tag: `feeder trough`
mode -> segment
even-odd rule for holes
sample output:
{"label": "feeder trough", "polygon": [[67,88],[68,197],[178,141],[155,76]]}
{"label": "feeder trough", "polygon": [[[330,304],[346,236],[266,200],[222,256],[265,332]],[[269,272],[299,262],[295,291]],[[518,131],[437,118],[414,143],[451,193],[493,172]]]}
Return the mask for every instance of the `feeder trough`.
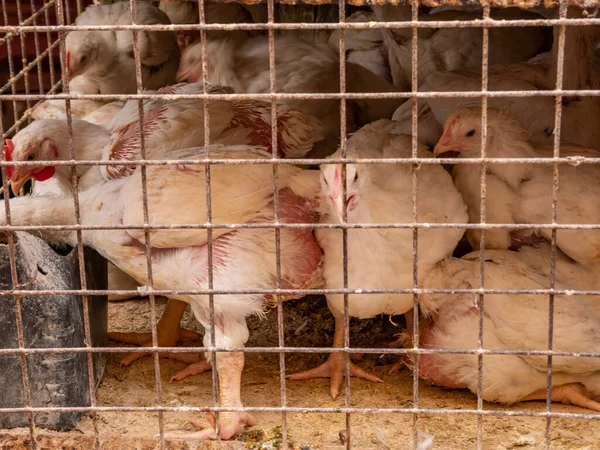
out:
{"label": "feeder trough", "polygon": [[[26,356],[26,361],[30,394],[30,407],[90,407],[90,385],[88,371],[87,354],[82,352],[52,353],[31,353]],[[20,297],[24,345],[25,349],[50,348],[81,348],[86,346],[82,297],[78,295],[24,295]],[[78,249],[55,249],[42,240],[25,232],[14,232],[15,254],[18,290],[81,290]],[[18,408],[27,406],[24,390],[21,354],[0,354],[0,408]],[[15,299],[12,295],[0,296],[0,349],[19,348]],[[107,343],[107,296],[89,296],[88,300],[92,347],[105,347]],[[96,252],[86,248],[84,252],[87,289],[101,290],[107,288],[107,262]],[[76,425],[83,412],[50,411],[34,413],[35,424],[40,427],[61,430],[71,429]],[[13,290],[8,244],[5,235],[0,242],[0,290]],[[10,428],[28,426],[28,413],[0,413],[0,428]],[[106,362],[106,354],[93,353],[94,388],[99,384]]]}

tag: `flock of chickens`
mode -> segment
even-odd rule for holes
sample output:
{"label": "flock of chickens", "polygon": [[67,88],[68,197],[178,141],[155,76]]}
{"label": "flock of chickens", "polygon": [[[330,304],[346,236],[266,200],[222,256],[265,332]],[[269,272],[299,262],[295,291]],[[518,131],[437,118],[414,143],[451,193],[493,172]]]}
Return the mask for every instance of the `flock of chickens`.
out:
{"label": "flock of chickens", "polygon": [[[12,225],[71,225],[77,223],[72,189],[78,189],[81,224],[122,228],[83,230],[82,239],[111,262],[111,290],[149,284],[149,260],[154,289],[190,291],[208,289],[210,268],[213,289],[244,292],[214,296],[214,343],[206,332],[203,344],[223,348],[242,348],[249,337],[245,317],[260,313],[276,300],[260,291],[276,289],[344,288],[342,229],[337,228],[283,227],[279,232],[259,224],[362,223],[427,223],[418,232],[415,276],[412,228],[350,228],[347,232],[348,288],[381,290],[421,288],[443,290],[418,295],[421,323],[418,346],[424,348],[464,350],[478,348],[480,311],[483,307],[483,346],[493,350],[547,350],[550,307],[547,295],[501,293],[513,289],[598,290],[599,229],[556,230],[555,281],[551,286],[551,230],[534,226],[552,223],[553,164],[487,162],[485,214],[488,223],[513,225],[485,231],[485,261],[478,250],[457,259],[452,255],[468,224],[481,222],[481,165],[459,160],[482,155],[481,99],[477,98],[432,98],[419,102],[418,158],[458,157],[450,173],[440,164],[346,163],[323,163],[319,171],[280,163],[275,193],[272,160],[271,102],[254,100],[209,100],[210,144],[205,144],[205,105],[202,99],[144,100],[143,130],[138,119],[138,102],[72,100],[72,155],[64,101],[46,101],[32,112],[36,120],[5,143],[4,159],[19,164],[6,167],[12,190],[18,192],[29,178],[36,181],[31,195],[10,199],[10,218]],[[209,31],[206,40],[208,86],[203,84],[201,44],[193,33],[140,31],[138,39],[143,87],[152,94],[266,93],[270,91],[268,38],[264,33],[240,31]],[[573,354],[600,351],[600,303],[590,295],[558,295],[554,297],[552,349],[563,353],[552,357],[552,400],[600,411],[600,360]],[[600,224],[600,170],[585,158],[600,156],[599,97],[563,97],[560,154],[573,162],[560,165],[557,218],[559,224]],[[542,90],[555,88],[558,39],[544,26],[490,29],[489,90]],[[137,92],[131,32],[71,31],[65,41],[70,93],[129,94]],[[553,156],[555,98],[542,96],[489,99],[485,152],[489,158],[536,158]],[[370,29],[346,31],[347,92],[389,92],[411,90],[411,29]],[[418,53],[419,91],[481,90],[482,29],[478,28],[420,29]],[[348,100],[347,158],[411,158],[412,104],[401,99]],[[316,40],[292,32],[275,37],[276,92],[340,92],[338,32]],[[290,99],[277,103],[277,151],[280,158],[339,156],[340,101]],[[546,398],[547,356],[503,353],[483,357],[483,399],[505,403]],[[600,89],[600,76],[594,62],[599,26],[567,28],[563,88],[568,89]],[[478,356],[472,353],[426,353],[418,358],[418,375],[438,385],[478,391]],[[207,331],[211,325],[208,295],[172,294],[158,327],[158,345],[170,348],[190,333],[178,326],[187,303]],[[413,293],[355,293],[349,295],[349,315],[360,318],[407,313],[413,308]],[[243,351],[216,353],[222,407],[242,407],[240,383],[244,360]],[[138,24],[197,23],[195,3],[160,2],[160,7],[137,2]],[[102,6],[90,6],[77,18],[76,25],[131,24],[129,1]],[[215,23],[260,21],[264,10],[232,4],[207,4],[206,21]],[[334,398],[344,377],[344,354],[331,353],[325,364],[289,378],[329,377]],[[410,20],[410,8],[376,6],[348,17],[347,21]],[[220,438],[229,439],[257,421],[245,412],[220,413]],[[333,347],[344,347],[343,294],[330,294],[326,300],[337,321]],[[418,15],[420,20],[474,19],[479,13],[441,8]],[[173,378],[180,379],[212,368],[206,359],[173,352],[191,365]],[[74,245],[78,240],[73,230],[40,230],[50,243]],[[540,19],[538,13],[509,9],[492,12],[496,19]],[[205,158],[219,160],[210,169],[210,214],[207,210],[206,166],[192,161]],[[500,292],[486,295],[484,305],[464,289],[480,289],[482,264],[485,288]],[[216,439],[215,419],[209,414],[210,426],[185,438]],[[350,374],[376,382],[381,380],[351,362]],[[475,251],[482,241],[481,228],[465,230]],[[177,164],[135,165],[140,158],[177,160]],[[149,338],[114,332],[112,338],[138,343]],[[171,224],[202,225],[210,220],[214,228],[168,228]],[[105,161],[109,165],[68,165],[70,161]],[[145,354],[139,351],[122,360],[127,365]],[[416,211],[413,206],[413,169],[417,179]],[[411,345],[412,331],[397,345]],[[241,159],[251,160],[245,164],[227,162]],[[223,224],[247,224],[243,229]],[[145,232],[144,223],[157,227]]]}

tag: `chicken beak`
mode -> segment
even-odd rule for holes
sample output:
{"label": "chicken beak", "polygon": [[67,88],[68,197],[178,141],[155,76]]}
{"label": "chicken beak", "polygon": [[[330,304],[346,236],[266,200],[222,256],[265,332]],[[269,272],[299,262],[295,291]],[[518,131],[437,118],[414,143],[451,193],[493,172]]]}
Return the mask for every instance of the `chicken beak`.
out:
{"label": "chicken beak", "polygon": [[10,179],[10,185],[14,195],[19,196],[21,190],[27,181],[31,178],[31,175],[32,174],[28,173],[20,177],[18,174],[14,174],[17,175]]}
{"label": "chicken beak", "polygon": [[344,223],[343,216],[344,218],[344,210],[345,204],[344,198],[343,185],[342,166],[337,166],[335,169],[335,175],[333,187],[333,191],[329,197],[332,202],[340,223]]}
{"label": "chicken beak", "polygon": [[450,152],[455,152],[460,153],[460,149],[448,138],[442,138],[437,144],[434,149],[433,154],[435,158],[445,153]]}
{"label": "chicken beak", "polygon": [[338,217],[339,221],[339,223],[343,223],[345,221],[343,220],[344,214],[344,207],[343,194],[341,194],[334,197],[333,198],[334,208]]}

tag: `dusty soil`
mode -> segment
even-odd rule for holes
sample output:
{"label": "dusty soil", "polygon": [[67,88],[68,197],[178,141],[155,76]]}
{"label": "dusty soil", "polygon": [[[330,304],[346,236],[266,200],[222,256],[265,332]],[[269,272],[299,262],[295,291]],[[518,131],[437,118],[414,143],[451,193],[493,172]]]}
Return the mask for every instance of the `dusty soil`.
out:
{"label": "dusty soil", "polygon": [[[127,368],[121,368],[118,363],[122,355],[112,353],[97,394],[98,405],[111,406],[150,406],[156,404],[156,384],[152,358],[146,358]],[[408,408],[412,406],[412,373],[406,369],[394,374],[388,374],[393,359],[386,360],[372,354],[359,364],[384,380],[384,384],[372,384],[362,380],[352,380],[351,406],[368,408],[393,407]],[[158,432],[158,417],[156,413],[115,412],[98,414],[96,422],[102,450],[160,448],[154,435]],[[352,449],[410,449],[413,430],[413,416],[400,414],[360,414],[351,414]],[[331,344],[333,322],[322,299],[317,297],[287,304],[285,308],[286,344],[306,346]],[[545,449],[545,418],[517,417],[483,417],[483,449]],[[287,414],[289,440],[295,449],[342,449],[345,430],[345,415],[338,413]],[[474,449],[477,445],[477,417],[451,414],[420,415],[417,424],[421,440],[433,439],[433,444],[422,448],[449,449]],[[248,354],[242,385],[242,397],[247,406],[280,406],[279,359],[277,355]],[[161,359],[160,370],[164,405],[212,405],[211,375],[207,373],[171,384],[169,378],[184,367],[183,363]],[[282,418],[280,413],[257,413],[259,424],[235,442],[218,444],[175,440],[167,441],[167,449],[278,449]],[[597,420],[567,419],[552,419],[551,449],[600,449],[600,426]],[[328,379],[286,383],[287,405],[298,407],[342,407],[345,402],[343,398],[332,400],[328,393]],[[75,430],[63,433],[37,429],[38,449],[93,449],[93,421],[86,415]],[[380,347],[390,341],[403,323],[401,318],[394,318],[395,327],[387,317],[366,321],[351,321],[352,345]],[[419,407],[454,410],[476,408],[475,396],[466,391],[446,390],[419,382]],[[147,301],[129,301],[109,304],[111,330],[147,331],[149,323],[149,307]],[[251,320],[251,338],[249,345],[261,346],[276,345],[276,313],[272,310],[263,321]],[[197,413],[165,413],[164,418],[164,431],[171,432],[196,429],[188,421],[204,421]],[[29,449],[28,430],[19,429],[0,432],[0,449]],[[325,359],[320,355],[288,355],[285,360],[288,374],[307,368]],[[503,407],[485,403],[485,409],[506,409],[510,411],[542,411],[546,406],[540,402]],[[590,411],[566,405],[553,405],[553,411],[585,413]],[[191,316],[187,315],[184,322],[191,327],[196,326]],[[307,322],[308,310],[314,315]],[[158,300],[161,310],[165,302]]]}

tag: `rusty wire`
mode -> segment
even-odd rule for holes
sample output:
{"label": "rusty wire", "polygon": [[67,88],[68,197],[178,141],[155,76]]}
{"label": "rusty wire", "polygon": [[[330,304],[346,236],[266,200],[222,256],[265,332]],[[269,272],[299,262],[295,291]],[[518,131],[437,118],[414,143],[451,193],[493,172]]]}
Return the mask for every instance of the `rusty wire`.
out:
{"label": "rusty wire", "polygon": [[[151,313],[151,339],[153,348],[158,346],[158,340],[156,302],[156,295],[152,292],[153,286],[153,274],[151,248],[150,229],[144,229],[144,238],[147,273],[146,285],[150,288],[149,298]],[[133,51],[134,55],[137,93],[140,94],[143,90],[140,52],[138,30],[133,30]],[[159,353],[152,353],[154,368],[157,407],[162,406],[162,383],[160,375]],[[146,167],[141,167],[141,182],[143,210],[143,217],[144,223],[148,223],[149,219],[148,208],[147,179]],[[159,433],[159,444],[161,450],[164,448],[164,416],[162,411],[158,411]],[[144,104],[143,100],[138,100],[138,111],[139,129],[144,130]],[[135,0],[130,0],[131,20],[134,25],[137,20],[137,4]],[[140,140],[140,153],[142,158],[145,159],[146,150],[145,145],[145,135],[143,132],[139,134]],[[78,244],[81,244],[81,236],[78,234]]]}
{"label": "rusty wire", "polygon": [[[81,230],[76,230],[77,242],[77,247],[80,283],[82,289],[87,289],[86,270],[84,255],[84,250]],[[81,294],[85,338],[87,347],[92,347],[92,343],[89,310],[89,296]],[[90,406],[94,407],[96,403],[95,394],[95,387],[93,357],[92,353],[87,353],[87,366],[89,397]],[[79,200],[78,179],[76,175],[76,166],[71,166],[71,180],[73,188],[73,199],[75,212],[75,216],[77,224],[81,224],[81,217]],[[71,100],[65,100],[67,122],[69,157],[73,160],[75,153],[72,124],[71,105]],[[59,31],[59,56],[62,68],[66,66],[66,33]],[[97,419],[97,415],[92,412],[91,416],[94,433],[94,448],[99,450],[99,437]],[[59,24],[64,24],[64,12],[66,8],[62,0],[58,0],[56,4],[57,8],[57,18]],[[62,71],[62,84],[66,93],[69,94],[69,85],[66,72]]]}
{"label": "rusty wire", "polygon": [[[269,93],[277,93],[276,80],[276,52],[275,31],[269,27],[268,32],[269,66]],[[279,144],[278,140],[277,105],[276,98],[271,98],[271,149],[273,162],[278,159]],[[273,220],[275,224],[280,224],[279,173],[279,167],[276,163],[272,166],[273,182]],[[283,311],[283,296],[275,294],[277,320],[278,342],[280,348],[285,347],[285,331]],[[285,352],[280,352],[279,357],[279,374],[281,407],[287,407],[286,371]],[[281,288],[281,228],[275,227],[275,249],[276,277],[275,284],[277,288]],[[281,444],[283,448],[288,448],[288,424],[286,411],[282,411],[281,424],[282,440]],[[267,24],[275,24],[275,4],[273,0],[267,0]],[[203,62],[208,59],[203,54]]]}
{"label": "rusty wire", "polygon": [[58,412],[158,412],[270,412],[305,413],[386,414],[411,414],[455,415],[491,416],[510,417],[544,417],[563,418],[600,419],[600,414],[567,413],[561,412],[547,412],[496,410],[421,408],[381,408],[337,407],[254,407],[250,406],[238,407],[216,407],[204,406],[200,407],[186,406],[164,406],[160,407],[144,406],[98,406],[93,409],[89,407],[42,407],[20,408],[0,408],[0,413],[29,413],[53,411]]}
{"label": "rusty wire", "polygon": [[[480,223],[486,225],[486,219],[487,169],[487,136],[488,128],[487,124],[488,112],[488,97],[489,57],[489,28],[485,27],[482,30],[482,69],[481,90],[482,94],[481,101],[482,108],[481,119],[482,128],[481,137],[480,174]],[[480,351],[484,348],[484,326],[483,326],[485,310],[485,294],[478,294],[476,307],[478,311],[478,335],[477,344]],[[478,353],[477,358],[477,411],[483,410],[483,354]],[[480,289],[485,289],[484,283],[485,277],[485,229],[483,227],[480,238],[479,261]],[[477,418],[477,450],[483,450],[483,417],[479,415]],[[484,20],[490,18],[490,9],[489,0],[483,0],[483,14]]]}
{"label": "rusty wire", "polygon": [[458,20],[448,21],[422,21],[418,22],[408,21],[368,22],[316,23],[245,23],[223,24],[131,25],[90,25],[40,26],[22,25],[14,26],[10,25],[0,26],[0,32],[9,33],[60,31],[118,31],[123,30],[134,31],[166,31],[209,30],[225,31],[246,30],[250,31],[259,30],[328,30],[349,29],[416,28],[496,28],[552,26],[563,25],[585,26],[600,25],[600,19],[596,18],[543,19],[531,20],[527,19],[515,20],[495,20],[490,18],[485,20],[479,19],[462,21]]}
{"label": "rusty wire", "polygon": [[[348,292],[343,292],[343,337],[344,375],[345,381],[344,398],[345,406],[349,407],[351,402],[350,349],[349,301]],[[340,98],[340,149],[342,161],[347,161],[347,106],[345,98]],[[345,29],[340,28],[339,39],[340,68],[339,77],[340,94],[346,93],[346,57],[340,55],[346,55]],[[343,286],[344,290],[348,290],[348,232],[347,228],[342,228],[342,254],[343,276]],[[350,413],[345,413],[345,445],[346,449],[352,449],[351,417]],[[342,198],[347,198],[347,164],[342,165]],[[338,20],[340,25],[345,24],[345,4],[344,0],[339,0],[338,5]],[[346,202],[343,202],[342,215],[342,223],[346,223],[348,210]]]}
{"label": "rusty wire", "polygon": [[[128,100],[151,99],[174,100],[183,99],[218,100],[261,100],[270,101],[274,98],[278,100],[292,100],[296,99],[309,100],[352,99],[408,99],[413,97],[426,99],[431,98],[481,98],[484,94],[480,91],[440,91],[438,92],[418,92],[414,94],[410,92],[353,93],[280,93],[230,94],[151,94],[147,93],[139,94],[74,94],[70,95],[62,94],[51,95],[35,94],[28,96],[21,94],[7,94],[3,96],[7,100],[26,100],[27,98],[39,100],[55,99],[64,100],[68,98],[72,100],[76,99],[99,100]],[[558,95],[567,96],[578,96],[595,97],[600,96],[600,90],[583,89],[579,90],[558,90],[547,89],[545,90],[516,90],[504,91],[498,90],[485,92],[488,98],[518,97],[554,97]]]}
{"label": "rusty wire", "polygon": [[[200,36],[202,63],[202,70],[203,90],[206,94],[205,88],[208,83],[208,70],[207,43],[206,30],[200,27]],[[210,224],[212,220],[212,207],[211,164],[205,164],[206,213],[206,221]],[[207,230],[207,282],[209,289],[212,289],[214,281],[213,261],[214,255],[213,251],[212,230]],[[208,150],[206,154],[209,160],[210,158],[210,115],[209,111],[210,99],[207,98],[204,102],[203,107],[204,143]],[[215,312],[214,299],[214,293],[208,293],[210,329],[208,331],[210,335],[212,346],[216,346]],[[211,375],[213,400],[217,407],[221,407],[221,397],[219,387],[219,380],[218,371],[212,370]],[[199,22],[200,26],[206,25],[206,14],[204,1],[198,0],[198,6]],[[215,412],[215,431],[217,436],[217,440],[220,445],[220,432],[221,424],[219,412]],[[210,355],[212,367],[216,367],[217,361],[217,357],[216,352],[212,351]]]}
{"label": "rusty wire", "polygon": [[[423,354],[451,354],[518,355],[588,357],[600,357],[600,352],[575,352],[548,350],[522,350],[458,349],[433,349],[419,348],[415,349],[409,348],[402,349],[376,348],[368,348],[352,347],[352,351],[370,354],[384,355]],[[206,352],[235,352],[258,353],[344,353],[349,350],[343,348],[315,347],[234,347],[198,346],[194,347],[143,347],[149,352],[153,350],[167,351],[175,353],[187,353],[191,351]],[[132,347],[112,347],[105,347],[33,348],[20,348],[0,349],[0,355],[33,354],[108,353],[121,353],[130,351]],[[599,414],[595,413],[599,418]]]}
{"label": "rusty wire", "polygon": [[[600,230],[600,224],[558,224],[558,196],[559,164],[599,164],[600,158],[560,158],[560,128],[563,96],[600,96],[600,90],[565,90],[562,83],[566,26],[600,26],[600,18],[572,19],[566,17],[567,0],[560,1],[559,19],[497,21],[490,18],[490,0],[483,1],[483,19],[469,21],[418,21],[418,0],[411,1],[412,20],[404,22],[345,23],[345,1],[339,0],[339,19],[337,23],[275,23],[274,0],[268,0],[268,22],[263,24],[206,24],[204,2],[199,0],[199,25],[136,25],[75,27],[64,23],[64,12],[69,23],[69,8],[64,8],[63,0],[51,0],[24,20],[18,3],[19,26],[8,25],[6,11],[0,33],[6,33],[0,43],[8,48],[10,79],[0,90],[4,101],[13,101],[16,124],[7,131],[0,125],[3,138],[10,137],[31,114],[31,103],[52,99],[65,100],[69,135],[70,161],[52,161],[57,166],[71,166],[73,175],[77,166],[116,165],[141,166],[144,213],[144,224],[129,226],[81,225],[76,177],[74,181],[76,224],[36,226],[11,225],[8,195],[4,199],[8,223],[0,231],[70,230],[76,233],[81,289],[63,290],[29,290],[21,288],[17,279],[14,238],[8,232],[8,247],[13,288],[0,292],[0,297],[13,296],[17,314],[18,348],[0,349],[0,355],[21,355],[25,407],[0,408],[0,413],[28,413],[31,444],[36,446],[34,412],[89,412],[93,420],[95,449],[100,445],[96,416],[98,412],[158,412],[160,448],[164,448],[164,412],[215,412],[218,433],[220,412],[281,412],[284,449],[288,441],[287,414],[302,412],[342,413],[346,415],[346,449],[352,449],[351,414],[392,413],[411,415],[413,419],[412,447],[417,449],[420,414],[477,416],[477,449],[483,448],[483,417],[506,416],[542,417],[546,419],[546,446],[550,448],[552,418],[600,419],[600,414],[559,413],[551,411],[552,357],[559,356],[600,357],[599,352],[566,352],[553,350],[553,302],[556,295],[600,295],[600,291],[555,289],[556,231],[562,229]],[[105,100],[138,100],[140,128],[144,123],[143,101],[147,99],[179,100],[184,98],[204,100],[205,144],[209,144],[210,115],[208,109],[209,101],[259,99],[271,102],[272,158],[262,160],[205,158],[193,160],[146,160],[143,132],[141,136],[141,161],[75,161],[73,152],[70,101],[80,99]],[[343,189],[346,196],[346,165],[351,163],[368,164],[412,164],[413,221],[409,223],[348,223],[345,203],[342,224],[281,224],[279,198],[274,194],[274,221],[269,223],[235,224],[212,224],[210,168],[213,164],[269,164],[273,165],[274,193],[278,191],[278,168],[280,164],[320,164],[325,163],[343,163]],[[412,75],[410,92],[378,93],[346,93],[346,58],[340,58],[340,93],[297,94],[276,92],[275,47],[275,30],[340,30],[339,53],[345,55],[345,30],[412,28]],[[199,30],[202,44],[203,78],[207,83],[206,32],[213,30],[267,30],[269,39],[270,92],[262,94],[198,94],[180,95],[143,93],[137,33],[144,30],[165,31]],[[445,158],[417,158],[418,98],[482,98],[482,154],[480,158],[461,159],[459,163],[481,165],[481,221],[475,224],[418,223],[417,167],[421,164],[454,164],[457,160]],[[131,347],[92,347],[88,311],[88,296],[133,293],[147,294],[150,298],[152,345],[143,349],[153,354],[157,397],[155,406],[98,406],[95,399],[93,361],[94,354],[129,352]],[[220,401],[217,370],[213,371],[212,387],[215,406],[163,406],[158,352],[209,352],[215,367],[217,352],[278,353],[281,405],[276,407],[222,407]],[[69,94],[66,79],[55,82],[52,58],[56,47],[64,67],[64,34],[73,30],[129,30],[133,32],[136,67],[137,94],[109,95]],[[488,91],[489,28],[558,26],[560,30],[556,88],[539,91]],[[487,99],[500,97],[556,97],[554,151],[553,158],[486,158]],[[417,75],[419,28],[481,28],[483,37],[482,91],[446,92],[418,92]],[[486,167],[488,163],[511,164],[552,164],[554,171],[551,224],[490,224],[485,221]],[[485,229],[552,229],[550,283],[548,290],[485,289],[484,281]],[[365,99],[406,98],[412,102],[412,157],[392,159],[354,159],[346,157],[346,100]],[[413,284],[408,289],[348,289],[348,230],[362,228],[411,228],[413,235]],[[277,279],[275,289],[213,290],[212,255],[212,229],[270,228],[275,230]],[[338,99],[340,103],[341,159],[278,159],[276,102],[283,99]],[[335,228],[343,230],[343,289],[281,289],[280,230],[295,228]],[[424,289],[418,287],[418,229],[451,228],[481,229],[480,285],[478,289]],[[147,286],[136,291],[87,289],[81,231],[83,230],[144,229],[148,275]],[[547,350],[485,350],[483,339],[484,296],[491,294],[527,294],[548,296],[550,305]],[[483,409],[483,355],[542,355],[548,358],[546,411],[537,412]],[[203,224],[152,225],[148,220],[146,166],[173,164],[200,164],[205,166],[207,202],[207,222]],[[413,347],[401,349],[350,348],[348,295],[369,293],[413,294]],[[208,288],[196,290],[162,290],[153,288],[149,231],[160,229],[206,229],[208,236]],[[413,408],[351,408],[350,351],[371,354],[412,355],[415,365],[413,377]],[[420,348],[418,341],[419,318],[418,297],[427,293],[475,294],[479,305],[479,335],[477,349],[453,350]],[[215,337],[214,294],[273,294],[277,300],[278,345],[273,347],[218,347]],[[86,346],[78,348],[26,348],[23,338],[20,297],[51,295],[82,295]],[[478,356],[477,408],[471,409],[420,408],[419,403],[418,357],[424,354],[472,354]],[[334,294],[344,295],[344,344],[342,348],[285,346],[282,296],[302,294]],[[30,390],[27,372],[27,355],[86,353],[91,404],[87,407],[33,407],[30,403]],[[345,360],[345,407],[291,407],[286,404],[286,353],[343,353]],[[176,295],[209,295],[211,345],[198,347],[158,347],[155,296]],[[24,35],[32,32],[35,36],[36,57],[30,62],[24,59],[22,69],[15,73],[10,41],[20,34],[23,54],[26,59]],[[51,90],[43,94],[40,63],[47,58],[50,62]],[[7,162],[2,159],[0,167],[7,193],[6,167],[37,165],[41,162]],[[36,66],[38,73],[40,94],[30,93],[28,74]],[[37,32],[47,32],[48,47],[40,53]],[[17,118],[16,101],[26,101],[29,107],[23,117]],[[55,6],[59,25],[48,25],[50,6]],[[23,77],[26,94],[16,94],[16,84]],[[44,13],[46,25],[37,25],[36,20]],[[136,14],[135,2],[130,0],[134,25]],[[59,32],[59,38],[51,43],[50,32]],[[66,93],[54,94],[63,85]],[[83,5],[77,0],[78,13]]]}
{"label": "rusty wire", "polygon": [[[411,99],[412,105],[411,150],[411,157],[416,158],[418,154],[418,99],[415,95],[418,91],[418,28],[412,28],[411,39],[411,94],[413,94]],[[413,295],[413,310],[412,317],[413,323],[412,336],[414,368],[413,373],[413,399],[413,408],[419,408],[419,323],[419,294],[415,292]],[[412,209],[413,215],[412,219],[413,223],[418,223],[418,164],[412,164],[411,169],[412,187],[411,185],[412,197]],[[418,227],[412,227],[413,251],[413,289],[418,288]],[[413,418],[412,448],[415,450],[418,448],[418,437],[419,415],[414,413]],[[413,22],[418,22],[418,0],[413,0],[411,6],[411,18]]]}
{"label": "rusty wire", "polygon": [[[7,51],[9,71],[9,75],[11,79],[15,77],[15,71],[11,44],[6,46]],[[2,5],[4,24],[8,26],[8,16],[6,0],[2,0]],[[17,104],[14,98],[12,102],[13,106],[13,115],[15,122],[18,120]],[[12,93],[16,95],[16,86],[14,83],[11,85]]]}
{"label": "rusty wire", "polygon": [[[559,25],[559,36],[556,66],[556,88],[560,89],[563,87],[566,29],[565,25]],[[553,157],[560,157],[561,124],[562,116],[562,96],[558,94],[555,98],[555,124],[554,129],[553,152]],[[552,204],[552,223],[557,223],[558,219],[559,164],[553,163]],[[555,288],[556,278],[557,234],[557,229],[551,229],[550,289]],[[547,360],[546,411],[550,414],[552,406],[552,374],[553,356],[549,353]],[[549,352],[553,349],[554,315],[555,295],[551,293],[548,298],[549,306],[549,310],[548,335],[547,339]],[[551,443],[552,418],[547,415],[545,433],[546,447],[550,449]],[[562,0],[559,5],[559,18],[566,18],[568,6],[566,0]]]}
{"label": "rusty wire", "polygon": [[232,294],[247,295],[255,294],[268,295],[283,295],[314,294],[318,295],[335,294],[429,294],[437,293],[452,294],[494,294],[563,295],[600,295],[599,291],[589,290],[567,289],[486,289],[427,289],[423,288],[415,289],[411,288],[399,289],[269,289],[197,289],[193,290],[173,289],[152,289],[146,287],[136,290],[97,290],[67,289],[45,290],[33,290],[17,289],[0,291],[0,296],[10,296],[14,294],[31,296],[50,295],[102,295],[107,293],[116,295],[136,293],[142,295],[153,293],[157,295],[218,295]]}
{"label": "rusty wire", "polygon": [[[25,349],[25,343],[23,322],[21,302],[22,296],[16,293],[13,297],[17,335],[17,344],[19,349]],[[7,238],[8,248],[9,264],[11,283],[13,288],[20,286],[17,272],[16,253],[13,233],[9,232]],[[24,354],[20,354],[21,366],[21,372],[24,406],[27,408],[32,407],[27,356]],[[37,446],[35,438],[36,432],[36,426],[33,412],[28,412],[27,417],[30,441],[32,450],[36,450]],[[9,39],[6,45],[9,67],[9,73],[11,78],[15,77],[12,49]],[[11,217],[8,196],[4,196],[4,202],[7,226],[11,224]],[[5,168],[1,168],[1,172],[3,185],[3,189],[8,193],[8,182]],[[8,16],[6,4],[6,0],[2,0],[3,14],[4,23],[8,25]],[[18,114],[15,100],[13,100],[13,115],[16,123],[18,121]],[[13,95],[16,92],[16,85],[13,83],[11,87]],[[0,117],[0,131],[4,132],[4,126]],[[1,159],[4,160],[4,154]]]}

